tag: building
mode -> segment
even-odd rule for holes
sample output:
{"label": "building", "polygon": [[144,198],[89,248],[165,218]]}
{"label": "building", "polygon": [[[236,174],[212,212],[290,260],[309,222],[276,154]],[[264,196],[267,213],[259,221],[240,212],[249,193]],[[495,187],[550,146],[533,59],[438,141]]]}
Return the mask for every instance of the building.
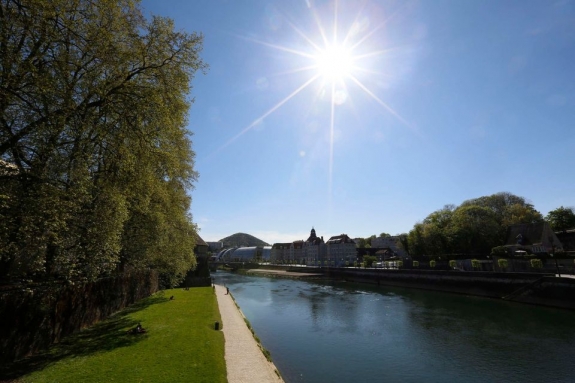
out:
{"label": "building", "polygon": [[261,247],[251,246],[253,247],[241,247],[236,249],[231,255],[231,261],[236,262],[258,262],[258,260],[261,260]]}
{"label": "building", "polygon": [[302,263],[304,256],[303,249],[304,251],[304,241],[302,240],[298,240],[291,243],[290,248],[289,259],[291,263],[299,264],[303,264]]}
{"label": "building", "polygon": [[539,222],[537,223],[513,225],[508,227],[507,232],[507,240],[505,247],[514,255],[537,254],[551,254],[557,251],[563,250],[563,246],[547,222]]}
{"label": "building", "polygon": [[221,251],[219,250],[223,249],[223,242],[219,241],[207,241],[209,242],[205,242],[208,244],[209,248],[210,251],[214,252]]}
{"label": "building", "polygon": [[320,265],[325,260],[327,253],[327,247],[322,237],[317,237],[315,229],[312,227],[309,238],[303,243],[303,262],[307,265],[313,266]]}
{"label": "building", "polygon": [[262,262],[270,262],[271,255],[271,251],[272,247],[270,246],[264,246],[262,250]]}
{"label": "building", "polygon": [[555,233],[557,237],[561,243],[563,247],[563,250],[568,254],[572,256],[575,256],[575,229],[569,229],[571,230],[566,230],[561,232],[557,232]]}
{"label": "building", "polygon": [[371,244],[371,248],[375,248],[385,250],[389,250],[388,252],[389,256],[393,256],[403,258],[407,258],[408,256],[407,252],[403,248],[401,245],[400,238],[399,236],[390,236],[388,237],[379,237],[372,239]]}
{"label": "building", "polygon": [[275,243],[272,247],[271,251],[270,262],[277,263],[299,264],[313,266],[332,266],[340,267],[353,264],[357,257],[356,246],[355,242],[348,236],[345,233],[338,236],[331,237],[329,241],[325,243],[323,237],[318,237],[314,228],[312,227],[309,238],[305,241],[297,240],[290,243]]}
{"label": "building", "polygon": [[270,262],[275,263],[288,263],[290,254],[291,243],[276,243],[272,245],[270,257]]}
{"label": "building", "polygon": [[221,262],[228,262],[232,260],[233,259],[232,257],[233,253],[237,248],[233,247],[235,248],[229,248],[221,250],[216,256],[215,255],[214,261]]}
{"label": "building", "polygon": [[208,248],[209,248],[207,243],[196,233],[195,236],[196,244],[194,248],[194,254],[198,257],[207,257]]}
{"label": "building", "polygon": [[331,266],[340,267],[352,265],[356,259],[357,255],[355,242],[346,234],[342,234],[340,235],[331,237],[327,242],[327,258],[326,256],[327,266]]}
{"label": "building", "polygon": [[213,261],[224,262],[259,262],[266,261],[266,256],[268,260],[270,247],[253,246],[249,247],[235,247],[222,250],[215,256],[211,257]]}

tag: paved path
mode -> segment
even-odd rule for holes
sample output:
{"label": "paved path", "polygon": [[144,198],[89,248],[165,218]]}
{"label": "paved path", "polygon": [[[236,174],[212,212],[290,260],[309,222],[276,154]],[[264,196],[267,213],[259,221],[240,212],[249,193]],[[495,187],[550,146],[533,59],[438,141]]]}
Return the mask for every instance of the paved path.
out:
{"label": "paved path", "polygon": [[271,383],[284,382],[276,373],[276,368],[274,364],[267,361],[244,320],[243,314],[239,311],[230,295],[226,295],[226,290],[224,286],[216,285],[216,294],[219,308],[223,324],[223,330],[225,341],[225,356],[227,371],[227,378],[229,383]]}

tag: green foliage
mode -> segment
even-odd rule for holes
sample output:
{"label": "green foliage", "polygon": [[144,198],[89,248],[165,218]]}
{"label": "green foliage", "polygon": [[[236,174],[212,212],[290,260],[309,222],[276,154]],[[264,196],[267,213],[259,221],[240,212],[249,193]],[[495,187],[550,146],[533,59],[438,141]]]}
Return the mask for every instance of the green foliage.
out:
{"label": "green foliage", "polygon": [[435,260],[431,260],[429,263],[429,265],[431,268],[435,268],[436,266],[436,262]]}
{"label": "green foliage", "polygon": [[531,267],[537,269],[541,269],[542,267],[542,261],[539,259],[531,259],[530,261]]}
{"label": "green foliage", "polygon": [[480,264],[479,260],[475,259],[473,259],[471,260],[471,264],[473,268],[473,269],[477,269],[480,268]]}
{"label": "green foliage", "polygon": [[474,199],[463,202],[460,206],[448,205],[441,209],[432,213],[421,222],[415,224],[407,236],[407,244],[410,254],[415,255],[469,254],[489,254],[491,249],[504,243],[507,227],[513,224],[538,222],[542,220],[541,214],[522,198],[509,193],[498,193],[493,195]]}
{"label": "green foliage", "polygon": [[365,255],[363,258],[363,262],[365,266],[363,267],[372,267],[373,263],[377,261],[377,257],[373,256],[371,256]]}
{"label": "green foliage", "polygon": [[356,242],[356,246],[359,248],[365,248],[366,242],[367,241],[363,238],[358,238]]}
{"label": "green foliage", "polygon": [[500,255],[505,255],[509,254],[509,253],[508,249],[504,246],[497,246],[491,249],[491,255],[497,255],[502,256]]}
{"label": "green foliage", "polygon": [[551,226],[554,231],[564,231],[575,228],[575,208],[571,207],[566,208],[562,206],[549,212],[545,219],[549,222]]}
{"label": "green foliage", "polygon": [[263,354],[268,361],[268,362],[272,362],[271,354],[270,351],[262,347],[261,349]]}
{"label": "green foliage", "polygon": [[404,267],[403,266],[403,262],[404,261],[400,260],[396,262],[398,268]]}
{"label": "green foliage", "polygon": [[499,258],[501,259],[498,259],[498,265],[500,269],[507,269],[508,265],[508,260],[503,258]]}
{"label": "green foliage", "polygon": [[413,267],[419,267],[419,261],[413,261]]}
{"label": "green foliage", "polygon": [[449,266],[452,270],[453,269],[457,267],[457,262],[454,260],[450,260],[449,262]]}
{"label": "green foliage", "polygon": [[377,236],[373,235],[369,236],[371,237],[366,238],[366,247],[368,244],[370,248],[371,246],[372,240],[377,238],[375,237]]}
{"label": "green foliage", "polygon": [[[167,291],[155,295],[116,315],[92,328],[84,330],[52,348],[45,367],[21,378],[21,382],[86,382],[119,381],[184,382],[226,382],[226,369],[224,355],[224,337],[222,332],[213,330],[215,321],[221,322],[216,298],[210,287],[192,289],[188,291],[180,289]],[[134,327],[140,322],[147,332],[141,335],[127,335],[126,330]],[[175,296],[174,301],[169,301],[166,296]]]}
{"label": "green foliage", "polygon": [[399,241],[398,247],[403,249],[405,252],[409,253],[409,250],[408,235],[407,233],[403,233],[398,236],[399,237]]}
{"label": "green foliage", "polygon": [[146,19],[140,11],[138,2],[127,0],[78,1],[73,4],[66,0],[28,0],[25,7],[19,2],[0,0],[0,46],[2,50],[0,72],[0,160],[9,165],[0,167],[0,277],[38,279],[93,280],[122,268],[157,268],[168,285],[174,285],[195,263],[193,248],[196,228],[189,214],[190,202],[189,192],[197,178],[189,133],[186,128],[191,80],[197,71],[206,67],[199,57],[203,36],[175,31],[172,20],[161,17]]}

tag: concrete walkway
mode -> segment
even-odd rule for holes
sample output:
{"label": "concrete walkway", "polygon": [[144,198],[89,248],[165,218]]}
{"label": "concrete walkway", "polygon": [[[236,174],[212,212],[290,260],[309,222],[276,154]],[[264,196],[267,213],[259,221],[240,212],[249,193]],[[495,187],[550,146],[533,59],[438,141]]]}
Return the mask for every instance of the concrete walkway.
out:
{"label": "concrete walkway", "polygon": [[230,295],[226,295],[226,288],[216,284],[216,293],[219,309],[221,315],[225,342],[225,356],[227,371],[227,378],[229,383],[275,383],[284,381],[276,373],[276,369],[275,365],[266,359],[244,320],[243,314],[239,311]]}

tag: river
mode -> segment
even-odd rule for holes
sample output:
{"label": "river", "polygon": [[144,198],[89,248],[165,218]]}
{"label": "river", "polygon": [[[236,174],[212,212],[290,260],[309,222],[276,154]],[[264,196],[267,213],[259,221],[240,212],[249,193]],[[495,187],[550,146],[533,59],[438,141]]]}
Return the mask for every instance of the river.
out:
{"label": "river", "polygon": [[216,282],[228,286],[236,301],[273,359],[286,382],[310,382],[317,383],[352,382],[356,383],[381,382],[575,382],[575,316],[573,312],[468,296],[401,288],[342,283],[319,283],[296,280],[237,275],[218,271],[214,275]]}

